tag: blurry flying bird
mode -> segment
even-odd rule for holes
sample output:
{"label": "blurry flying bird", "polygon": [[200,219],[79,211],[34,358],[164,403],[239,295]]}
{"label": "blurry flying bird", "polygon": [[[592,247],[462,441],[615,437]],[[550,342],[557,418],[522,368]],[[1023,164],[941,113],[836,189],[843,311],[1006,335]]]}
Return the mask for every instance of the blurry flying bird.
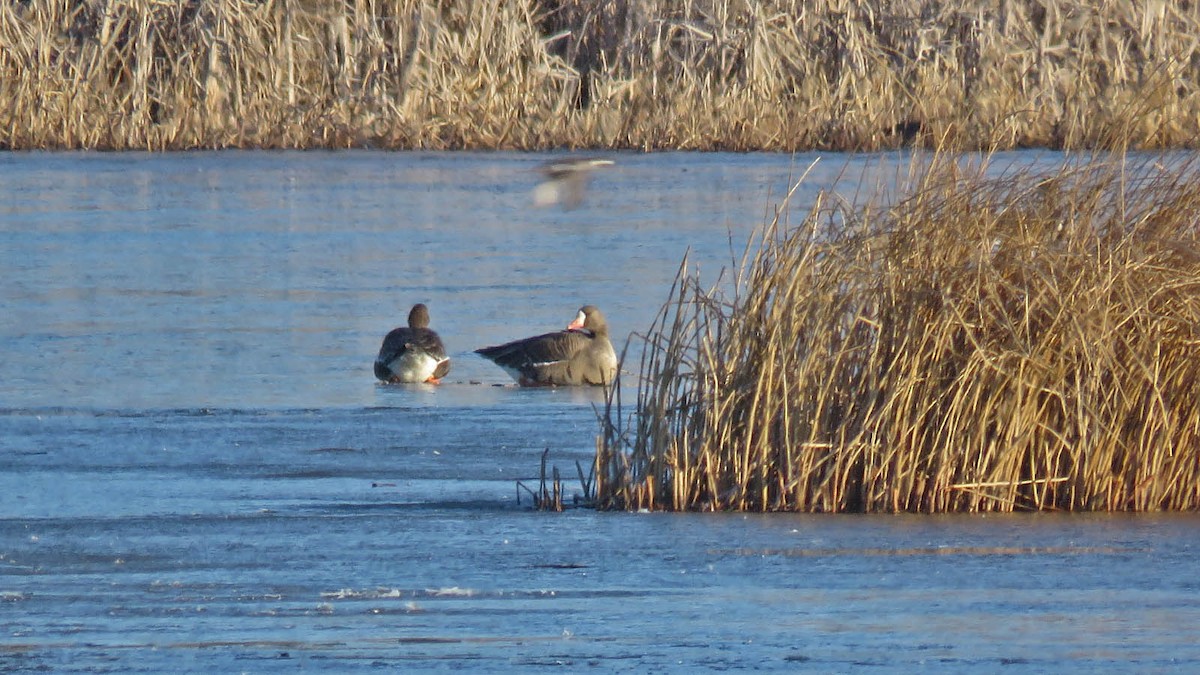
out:
{"label": "blurry flying bird", "polygon": [[546,206],[561,203],[566,209],[576,208],[583,200],[591,172],[598,167],[613,166],[613,160],[589,158],[571,158],[548,162],[539,168],[545,179],[534,188],[533,197],[535,206]]}

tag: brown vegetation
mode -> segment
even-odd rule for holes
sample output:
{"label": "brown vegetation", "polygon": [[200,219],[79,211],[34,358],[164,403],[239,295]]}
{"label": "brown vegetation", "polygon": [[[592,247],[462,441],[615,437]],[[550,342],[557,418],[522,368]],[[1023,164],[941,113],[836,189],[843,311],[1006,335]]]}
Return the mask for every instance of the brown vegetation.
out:
{"label": "brown vegetation", "polygon": [[1058,0],[844,0],[753,2],[746,0],[471,0],[449,3],[413,0],[29,0],[0,3],[0,147],[150,149],[229,147],[538,148],[554,146],[714,149],[868,149],[911,142],[961,148],[998,148],[1033,145],[1083,147],[1120,135],[1134,147],[1195,146],[1200,118],[1200,3]]}
{"label": "brown vegetation", "polygon": [[605,508],[914,512],[1041,510],[1179,510],[1200,508],[1200,190],[1195,166],[1124,165],[1122,154],[1041,176],[1024,170],[993,180],[945,155],[913,161],[912,183],[895,204],[849,204],[827,193],[799,225],[770,222],[755,253],[743,262],[730,298],[684,271],[646,340],[634,415],[622,410],[620,389],[614,390],[597,459],[596,500]]}

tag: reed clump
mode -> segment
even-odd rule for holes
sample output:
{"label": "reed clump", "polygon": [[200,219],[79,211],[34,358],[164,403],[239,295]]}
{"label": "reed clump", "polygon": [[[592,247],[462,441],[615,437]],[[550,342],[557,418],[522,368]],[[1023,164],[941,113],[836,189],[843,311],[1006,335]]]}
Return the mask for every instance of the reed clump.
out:
{"label": "reed clump", "polygon": [[1200,3],[1061,0],[774,0],[468,0],[450,3],[421,0],[28,0],[0,3],[0,148],[178,149],[212,147],[546,148],[551,146],[724,150],[870,149],[912,144],[968,149],[1032,146],[1083,148],[1117,135],[1140,148],[1195,146],[1200,126]]}
{"label": "reed clump", "polygon": [[0,148],[182,149],[212,147],[379,147],[412,148],[505,147],[530,136],[528,128],[563,106],[560,81],[573,77],[564,63],[548,56],[536,31],[530,3],[483,2],[446,3],[411,1],[225,0],[50,0],[0,4]]}
{"label": "reed clump", "polygon": [[943,512],[1033,510],[1187,510],[1200,508],[1200,196],[1195,166],[1126,165],[1119,159],[1096,159],[1046,175],[1024,170],[993,179],[945,154],[915,162],[903,198],[851,203],[826,193],[798,225],[771,221],[741,266],[736,282],[707,288],[685,266],[646,340],[633,415],[622,409],[620,388],[611,397],[596,460],[597,502],[603,508],[858,512]]}

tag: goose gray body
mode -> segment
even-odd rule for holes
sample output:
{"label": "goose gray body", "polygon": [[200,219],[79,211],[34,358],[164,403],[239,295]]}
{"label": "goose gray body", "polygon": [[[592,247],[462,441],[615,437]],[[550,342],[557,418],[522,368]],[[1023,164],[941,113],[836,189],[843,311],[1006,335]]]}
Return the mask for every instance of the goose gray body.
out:
{"label": "goose gray body", "polygon": [[580,309],[576,318],[566,330],[542,334],[494,346],[477,349],[477,353],[494,362],[505,370],[522,386],[609,385],[615,379],[617,371],[617,359],[610,340],[607,323],[602,313],[593,306],[589,305]]}
{"label": "goose gray body", "polygon": [[425,382],[436,383],[450,371],[450,361],[445,352],[444,345],[436,332],[428,328],[429,316],[427,307],[419,302],[410,310],[407,327],[394,328],[384,339],[374,365],[374,371],[377,379],[390,383],[412,383]]}

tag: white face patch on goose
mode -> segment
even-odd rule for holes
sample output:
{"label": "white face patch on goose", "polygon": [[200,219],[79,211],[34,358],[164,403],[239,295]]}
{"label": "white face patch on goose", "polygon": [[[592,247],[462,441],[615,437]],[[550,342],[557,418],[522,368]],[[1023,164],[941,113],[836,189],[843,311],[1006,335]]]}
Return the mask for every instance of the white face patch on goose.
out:
{"label": "white face patch on goose", "polygon": [[578,314],[575,320],[570,323],[567,328],[569,330],[577,330],[582,331],[586,330],[584,326],[586,319],[585,313],[581,310]]}

